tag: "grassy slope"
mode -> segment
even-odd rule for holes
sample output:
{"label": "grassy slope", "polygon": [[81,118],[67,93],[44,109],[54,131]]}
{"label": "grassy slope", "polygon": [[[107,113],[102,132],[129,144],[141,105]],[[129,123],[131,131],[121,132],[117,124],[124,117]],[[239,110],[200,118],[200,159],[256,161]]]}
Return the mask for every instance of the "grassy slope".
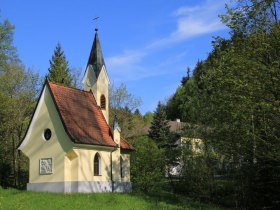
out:
{"label": "grassy slope", "polygon": [[193,210],[197,209],[201,210],[205,209],[220,210],[219,208],[214,207],[196,202],[184,197],[170,194],[163,194],[160,196],[148,196],[134,193],[130,194],[106,193],[83,194],[43,193],[29,192],[12,189],[5,190],[0,188],[0,209],[26,209],[30,210],[45,209],[75,209],[73,210],[82,209],[93,209],[95,210],[112,209],[116,210],[121,209],[129,210],[130,209],[179,209],[186,209]]}

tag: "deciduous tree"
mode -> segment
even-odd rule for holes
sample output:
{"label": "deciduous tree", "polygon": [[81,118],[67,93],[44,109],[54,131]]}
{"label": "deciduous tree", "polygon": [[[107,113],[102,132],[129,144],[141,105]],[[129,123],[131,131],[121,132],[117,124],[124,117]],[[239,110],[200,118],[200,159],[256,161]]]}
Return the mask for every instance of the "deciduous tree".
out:
{"label": "deciduous tree", "polygon": [[26,165],[27,161],[24,157],[20,158],[17,151],[17,146],[19,142],[23,137],[33,111],[37,94],[37,87],[38,75],[34,73],[30,70],[26,70],[24,66],[18,58],[15,49],[12,44],[13,36],[13,28],[8,21],[4,21],[4,23],[0,24],[1,37],[0,48],[1,59],[0,84],[0,131],[0,166],[1,186],[19,186],[19,175],[23,175],[27,169]]}

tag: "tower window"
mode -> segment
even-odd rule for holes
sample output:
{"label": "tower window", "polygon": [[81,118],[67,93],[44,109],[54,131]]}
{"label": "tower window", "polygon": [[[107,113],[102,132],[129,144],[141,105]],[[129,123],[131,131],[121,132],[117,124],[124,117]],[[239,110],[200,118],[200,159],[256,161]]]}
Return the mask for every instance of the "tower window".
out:
{"label": "tower window", "polygon": [[106,99],[104,95],[101,95],[100,99],[100,103],[101,109],[106,109]]}

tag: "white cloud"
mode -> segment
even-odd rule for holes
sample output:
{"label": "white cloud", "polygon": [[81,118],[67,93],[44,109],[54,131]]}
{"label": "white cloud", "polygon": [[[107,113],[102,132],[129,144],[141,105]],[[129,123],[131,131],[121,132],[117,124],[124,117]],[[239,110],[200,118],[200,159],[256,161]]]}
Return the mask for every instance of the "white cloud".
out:
{"label": "white cloud", "polygon": [[107,64],[108,62],[110,66],[118,66],[123,65],[129,63],[134,63],[141,60],[146,54],[146,52],[142,51],[127,51],[123,53],[123,54],[111,57],[107,59]]}
{"label": "white cloud", "polygon": [[200,10],[200,8],[202,7],[198,6],[191,7],[185,6],[178,8],[173,14],[176,16],[185,15],[183,14],[192,13]]}
{"label": "white cloud", "polygon": [[176,30],[167,37],[158,40],[148,45],[148,48],[152,48],[163,47],[170,44],[180,42],[189,38],[200,35],[217,31],[227,28],[220,22],[220,20],[217,15],[223,12],[225,2],[221,1],[208,0],[204,5],[201,5],[192,7],[184,6],[179,8],[173,12],[173,16],[177,18]]}
{"label": "white cloud", "polygon": [[[145,68],[141,63],[145,58],[156,50],[179,43],[192,37],[198,36],[204,34],[215,32],[226,28],[220,21],[218,17],[218,14],[222,13],[224,8],[224,1],[206,0],[203,5],[198,5],[191,7],[183,6],[172,12],[171,18],[175,18],[176,24],[175,30],[174,30],[167,36],[150,43],[140,49],[132,51],[125,51],[121,54],[109,58],[106,63],[113,71],[118,73],[122,80],[130,80],[139,79],[156,75],[160,74],[164,74],[164,70],[159,71],[154,68],[150,69]],[[161,66],[159,64],[155,66]]]}

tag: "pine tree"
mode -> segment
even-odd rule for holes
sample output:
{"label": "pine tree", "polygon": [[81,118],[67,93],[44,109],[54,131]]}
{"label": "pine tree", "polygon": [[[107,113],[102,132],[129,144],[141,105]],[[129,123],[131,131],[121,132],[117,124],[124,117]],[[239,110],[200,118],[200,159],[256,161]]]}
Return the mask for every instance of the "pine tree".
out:
{"label": "pine tree", "polygon": [[64,84],[70,86],[72,85],[73,78],[70,72],[69,65],[68,67],[68,62],[65,57],[64,52],[61,47],[60,43],[58,43],[56,47],[53,55],[52,58],[49,62],[50,62],[50,66],[48,70],[49,72],[48,76],[49,80],[54,82]]}
{"label": "pine tree", "polygon": [[158,145],[163,145],[167,143],[169,139],[170,135],[170,132],[168,122],[166,119],[166,113],[165,106],[159,102],[157,106],[156,110],[154,113],[153,122],[152,120],[151,126],[149,132],[149,137],[156,141]]}

